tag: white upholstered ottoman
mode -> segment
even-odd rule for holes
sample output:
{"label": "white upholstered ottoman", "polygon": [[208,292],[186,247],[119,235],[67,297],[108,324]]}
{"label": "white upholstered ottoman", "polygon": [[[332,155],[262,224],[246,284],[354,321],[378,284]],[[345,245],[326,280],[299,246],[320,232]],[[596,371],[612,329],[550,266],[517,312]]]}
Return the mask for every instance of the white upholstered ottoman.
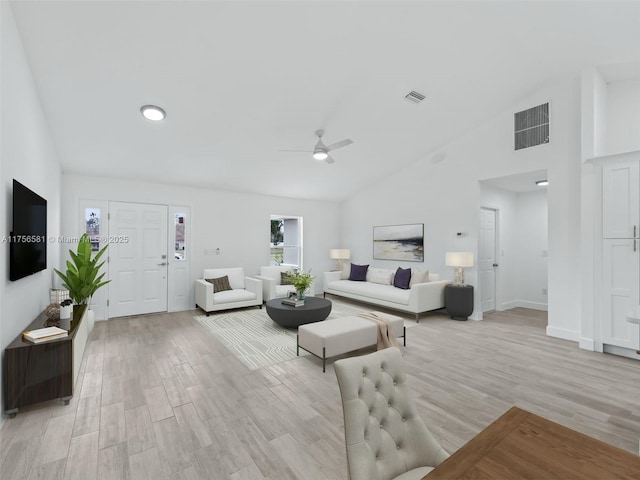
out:
{"label": "white upholstered ottoman", "polygon": [[[378,332],[378,327],[375,322],[358,316],[345,317],[302,325],[298,328],[297,343],[297,355],[300,348],[322,359],[323,363],[323,372],[325,372],[326,359],[335,356],[377,344]],[[400,317],[379,312],[371,312],[379,315],[383,315],[389,319],[390,332],[397,337],[403,337],[405,347],[406,345],[406,330],[404,326],[404,320]]]}

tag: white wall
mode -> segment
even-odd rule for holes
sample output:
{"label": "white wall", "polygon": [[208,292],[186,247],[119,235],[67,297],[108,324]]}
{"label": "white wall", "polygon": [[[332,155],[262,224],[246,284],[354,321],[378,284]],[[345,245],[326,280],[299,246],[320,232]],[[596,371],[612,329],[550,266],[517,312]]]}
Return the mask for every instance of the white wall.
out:
{"label": "white wall", "polygon": [[607,152],[611,154],[637,150],[640,150],[640,80],[635,79],[608,83],[607,88],[606,117],[607,121],[606,130],[606,136]]}
{"label": "white wall", "polygon": [[[303,217],[304,268],[317,276],[315,287],[316,292],[322,292],[321,272],[332,269],[333,263],[329,258],[329,250],[339,243],[339,207],[337,203],[298,200],[289,198],[230,192],[188,187],[64,174],[62,180],[63,192],[62,203],[65,214],[62,220],[63,235],[77,236],[79,208],[81,199],[112,200],[143,203],[174,204],[189,206],[191,211],[191,224],[192,252],[187,252],[190,261],[191,285],[196,278],[201,278],[203,269],[233,266],[243,266],[247,275],[258,275],[260,266],[270,264],[270,216],[274,214]],[[205,250],[215,250],[220,248],[220,254],[205,255]]]}
{"label": "white wall", "polygon": [[[2,235],[8,235],[12,226],[12,179],[16,179],[46,199],[48,210],[47,234],[52,237],[60,234],[60,190],[61,168],[25,55],[17,28],[8,2],[0,2],[1,43],[0,58],[1,65],[0,96],[1,123],[0,166],[0,184],[2,188]],[[2,242],[0,258],[0,346],[2,351],[49,304],[49,290],[53,285],[53,267],[59,266],[59,246],[54,243],[48,245],[46,270],[14,282],[8,281],[8,244]]]}
{"label": "white wall", "polygon": [[628,78],[623,77],[614,81],[606,81],[602,71],[616,70],[615,65],[588,68],[583,71],[581,77],[581,131],[582,135],[581,150],[583,161],[595,157],[640,150],[640,80],[637,73],[640,68],[640,63],[626,65]]}
{"label": "white wall", "polygon": [[[343,203],[341,245],[352,250],[352,261],[393,266],[399,262],[372,262],[371,234],[373,225],[416,223],[425,223],[425,263],[419,266],[452,278],[452,271],[443,264],[445,251],[473,251],[477,255],[479,213],[482,200],[479,180],[544,169],[548,171],[549,241],[549,325],[546,331],[551,335],[578,340],[580,328],[580,270],[579,255],[580,231],[580,149],[579,82],[572,80],[535,93],[473,131],[442,147],[447,160],[434,164],[425,158],[399,171],[378,184],[370,186]],[[515,152],[513,148],[513,113],[546,102],[550,101],[551,117],[551,143]],[[476,268],[465,269],[465,280],[476,286]],[[477,294],[474,317],[478,318],[479,298]],[[462,239],[456,236],[457,231],[468,232]]]}
{"label": "white wall", "polygon": [[581,148],[583,161],[598,155],[603,155],[606,149],[605,143],[606,139],[606,84],[599,70],[595,67],[584,69],[581,75]]}
{"label": "white wall", "polygon": [[516,210],[515,238],[517,259],[517,271],[518,305],[522,307],[544,310],[548,309],[547,295],[542,291],[548,289],[548,206],[546,190],[535,192],[519,193],[517,197]]}

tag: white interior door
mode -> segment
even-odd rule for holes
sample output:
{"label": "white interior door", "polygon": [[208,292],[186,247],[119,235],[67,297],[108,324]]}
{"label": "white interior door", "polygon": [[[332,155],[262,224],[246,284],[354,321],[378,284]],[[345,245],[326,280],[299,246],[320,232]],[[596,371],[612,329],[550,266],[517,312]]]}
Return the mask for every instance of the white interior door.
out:
{"label": "white interior door", "polygon": [[115,317],[144,314],[167,311],[167,235],[168,211],[167,206],[160,205],[114,202],[109,202],[109,231],[111,239],[109,250],[109,268],[111,281],[109,285],[109,317]]}
{"label": "white interior door", "polygon": [[605,239],[603,243],[603,306],[602,337],[605,344],[634,349],[640,348],[638,332],[638,325],[627,322],[626,315],[636,309],[640,303],[640,285],[638,239]]}
{"label": "white interior door", "polygon": [[492,311],[496,309],[496,272],[497,264],[496,260],[497,234],[497,210],[483,207],[481,209],[480,234],[479,257],[480,291],[481,293],[481,308],[482,312]]}

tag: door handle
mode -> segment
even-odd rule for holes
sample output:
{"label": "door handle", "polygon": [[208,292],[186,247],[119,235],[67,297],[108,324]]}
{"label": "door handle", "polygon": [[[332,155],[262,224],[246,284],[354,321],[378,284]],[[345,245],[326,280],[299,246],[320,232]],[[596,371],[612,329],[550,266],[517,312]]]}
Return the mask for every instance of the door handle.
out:
{"label": "door handle", "polygon": [[167,262],[163,262],[158,264],[159,266],[163,266],[167,265]]}
{"label": "door handle", "polygon": [[497,263],[493,263],[493,267],[498,267],[499,265]]}

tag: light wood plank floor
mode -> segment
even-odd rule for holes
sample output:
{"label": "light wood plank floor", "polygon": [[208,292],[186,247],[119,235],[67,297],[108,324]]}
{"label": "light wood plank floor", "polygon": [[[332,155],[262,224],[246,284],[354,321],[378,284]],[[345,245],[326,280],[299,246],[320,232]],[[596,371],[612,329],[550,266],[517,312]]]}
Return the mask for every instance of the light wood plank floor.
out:
{"label": "light wood plank floor", "polygon": [[[346,479],[346,467],[341,400],[331,363],[323,375],[319,359],[307,356],[261,370],[249,371],[194,319],[200,312],[192,311],[98,322],[88,345],[75,395],[68,407],[53,401],[22,409],[15,419],[6,419],[0,432],[0,476],[3,480],[50,479],[235,479]],[[487,315],[483,322],[456,322],[439,313],[425,315],[418,326],[409,329],[405,358],[420,412],[433,433],[447,450],[455,451],[514,404],[628,451],[637,452],[640,435],[640,361],[579,350],[576,343],[545,337],[546,313],[518,309]]]}

